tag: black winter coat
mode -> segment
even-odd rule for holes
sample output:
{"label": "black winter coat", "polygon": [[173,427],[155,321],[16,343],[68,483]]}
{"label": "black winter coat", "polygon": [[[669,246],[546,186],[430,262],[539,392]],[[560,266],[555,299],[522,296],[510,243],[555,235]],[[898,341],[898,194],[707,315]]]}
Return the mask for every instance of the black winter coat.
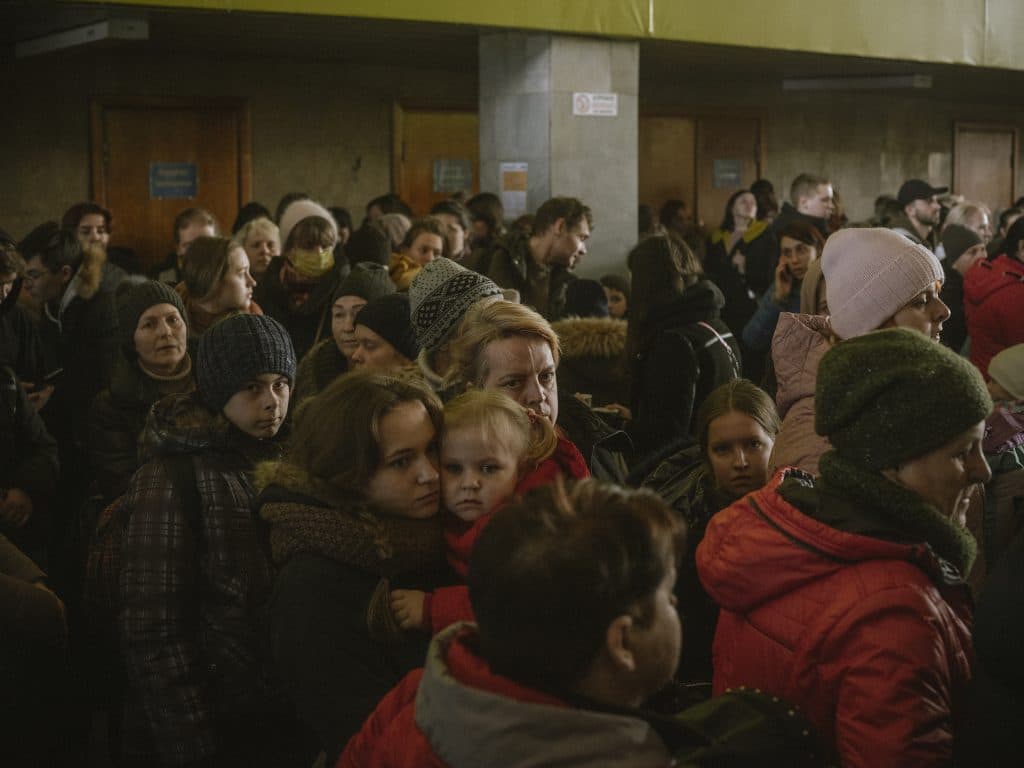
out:
{"label": "black winter coat", "polygon": [[719,289],[708,280],[701,279],[672,301],[651,309],[639,330],[640,344],[632,361],[631,436],[638,457],[643,457],[692,432],[692,422],[695,411],[711,391],[739,375],[741,352],[736,339],[719,316],[724,300]]}
{"label": "black winter coat", "polygon": [[[454,581],[444,561],[439,519],[413,520],[379,517],[353,494],[340,498],[310,479],[304,471],[285,462],[263,465],[256,483],[267,483],[257,502],[260,515],[269,523],[271,550],[277,571],[269,608],[271,651],[280,676],[301,720],[316,732],[327,755],[327,765],[334,765],[342,750],[380,700],[409,671],[423,664],[429,637],[420,631],[402,632],[391,617],[388,591],[397,588],[428,591]],[[391,556],[381,557],[382,547],[391,549]]]}

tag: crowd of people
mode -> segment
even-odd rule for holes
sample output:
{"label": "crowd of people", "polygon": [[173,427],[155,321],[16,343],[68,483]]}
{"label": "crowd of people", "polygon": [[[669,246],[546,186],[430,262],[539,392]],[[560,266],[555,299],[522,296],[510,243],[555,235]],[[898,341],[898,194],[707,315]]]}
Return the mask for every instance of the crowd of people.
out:
{"label": "crowd of people", "polygon": [[85,201],[18,240],[0,231],[0,609],[5,736],[0,745],[4,765],[228,766],[733,765],[1015,765],[1015,726],[1024,722],[1024,665],[1015,649],[1024,609],[1024,198],[998,214],[915,178],[878,200],[871,221],[849,223],[829,178],[801,173],[781,206],[766,179],[730,196],[720,226],[708,232],[683,200],[640,209],[638,240],[616,270],[594,281],[575,274],[599,221],[583,200],[558,196],[511,223],[493,193],[442,201],[420,216],[393,193],[369,201],[361,222],[302,193],[285,194],[274,210],[249,202],[226,234],[209,211],[192,206],[175,217],[166,257],[119,248],[110,210]]}

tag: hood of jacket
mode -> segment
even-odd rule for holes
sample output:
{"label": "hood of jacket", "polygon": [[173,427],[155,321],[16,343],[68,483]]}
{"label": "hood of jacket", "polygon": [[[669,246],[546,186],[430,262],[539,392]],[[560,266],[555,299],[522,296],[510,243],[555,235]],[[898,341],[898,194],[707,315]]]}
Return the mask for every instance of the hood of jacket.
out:
{"label": "hood of jacket", "polygon": [[667,766],[671,761],[664,743],[650,724],[642,718],[571,707],[549,695],[494,674],[473,649],[474,632],[472,625],[456,624],[436,636],[429,649],[415,704],[416,723],[442,762],[452,768],[498,765],[514,768],[539,765],[541,754],[545,765],[584,765],[596,768],[625,765]]}
{"label": "hood of jacket", "polygon": [[144,463],[158,456],[214,450],[223,453],[238,453],[251,465],[280,456],[284,429],[273,440],[263,440],[250,437],[236,428],[221,414],[210,411],[199,399],[198,392],[168,395],[156,402],[150,411],[140,441],[140,457]]}
{"label": "hood of jacket", "polygon": [[563,357],[578,358],[584,357],[615,358],[621,356],[625,348],[628,325],[626,321],[614,318],[570,317],[552,323],[552,327],[558,336]]}
{"label": "hood of jacket", "polygon": [[773,228],[777,231],[782,227],[796,220],[801,220],[811,224],[817,228],[823,237],[827,238],[829,233],[826,219],[809,216],[798,211],[789,201],[783,203],[782,207],[779,213],[773,221]]}
{"label": "hood of jacket", "polygon": [[1012,286],[1024,283],[1024,264],[1003,253],[991,262],[985,261],[980,261],[969,269],[964,279],[964,300],[974,306],[978,306],[1000,291]]}
{"label": "hood of jacket", "polygon": [[927,543],[909,543],[846,531],[818,521],[787,501],[780,490],[783,482],[798,483],[813,491],[814,482],[808,473],[785,468],[777,472],[765,487],[748,495],[714,516],[698,549],[697,560],[701,581],[712,600],[726,610],[743,614],[857,563],[880,560],[912,562],[936,580],[942,579],[944,572],[940,561]]}
{"label": "hood of jacket", "polygon": [[802,398],[815,396],[817,370],[821,359],[830,347],[830,330],[826,316],[781,313],[772,342],[772,356],[777,382],[776,400],[780,417],[784,418],[792,405]]}
{"label": "hood of jacket", "polygon": [[703,321],[705,322],[719,318],[721,310],[725,303],[724,296],[719,288],[709,280],[702,278],[684,290],[682,294],[668,302],[652,308],[643,323],[643,335],[647,337],[658,332]]}

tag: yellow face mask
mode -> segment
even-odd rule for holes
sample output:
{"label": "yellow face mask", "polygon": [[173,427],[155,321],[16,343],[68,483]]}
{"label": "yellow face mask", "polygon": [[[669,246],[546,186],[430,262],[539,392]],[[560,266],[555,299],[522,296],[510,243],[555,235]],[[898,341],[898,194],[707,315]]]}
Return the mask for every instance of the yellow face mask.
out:
{"label": "yellow face mask", "polygon": [[295,269],[302,277],[314,279],[320,277],[334,266],[335,262],[332,247],[317,249],[293,249],[289,255]]}

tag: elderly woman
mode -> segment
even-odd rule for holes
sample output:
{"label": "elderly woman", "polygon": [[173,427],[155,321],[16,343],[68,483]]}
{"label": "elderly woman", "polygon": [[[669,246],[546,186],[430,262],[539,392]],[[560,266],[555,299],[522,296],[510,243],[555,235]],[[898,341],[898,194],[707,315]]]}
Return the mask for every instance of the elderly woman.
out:
{"label": "elderly woman", "polygon": [[112,499],[125,491],[133,474],[139,465],[137,444],[152,405],[166,395],[189,392],[195,387],[191,360],[187,348],[188,317],[180,296],[168,285],[155,281],[148,281],[131,287],[118,298],[118,307],[121,336],[120,351],[109,386],[96,397],[89,412],[89,455],[97,491],[106,499]]}
{"label": "elderly woman", "polygon": [[264,217],[259,217],[248,222],[233,236],[232,243],[244,248],[249,260],[251,274],[258,282],[266,272],[272,259],[280,255],[281,249],[280,234],[277,225],[268,218]]}
{"label": "elderly woman", "polygon": [[713,647],[715,693],[740,685],[755,687],[803,707],[842,766],[949,765],[965,713],[972,658],[970,596],[964,580],[973,565],[977,544],[963,526],[973,490],[992,476],[982,451],[983,426],[993,405],[979,372],[949,349],[910,329],[894,328],[852,338],[833,347],[821,360],[817,381],[816,412],[818,430],[834,447],[821,458],[819,480],[792,469],[780,470],[767,485],[713,516],[696,554],[700,578],[721,610]]}
{"label": "elderly woman", "polygon": [[[475,387],[502,391],[520,404],[559,426],[559,444],[554,457],[571,476],[580,476],[578,457],[582,451],[590,471],[609,475],[623,458],[616,450],[622,433],[609,430],[581,401],[570,396],[559,400],[557,368],[560,351],[557,337],[544,317],[528,307],[506,301],[475,305],[467,314],[460,332],[451,345],[452,365],[449,374],[454,389],[459,390]],[[558,422],[560,412],[564,416],[567,411],[569,419]]]}

